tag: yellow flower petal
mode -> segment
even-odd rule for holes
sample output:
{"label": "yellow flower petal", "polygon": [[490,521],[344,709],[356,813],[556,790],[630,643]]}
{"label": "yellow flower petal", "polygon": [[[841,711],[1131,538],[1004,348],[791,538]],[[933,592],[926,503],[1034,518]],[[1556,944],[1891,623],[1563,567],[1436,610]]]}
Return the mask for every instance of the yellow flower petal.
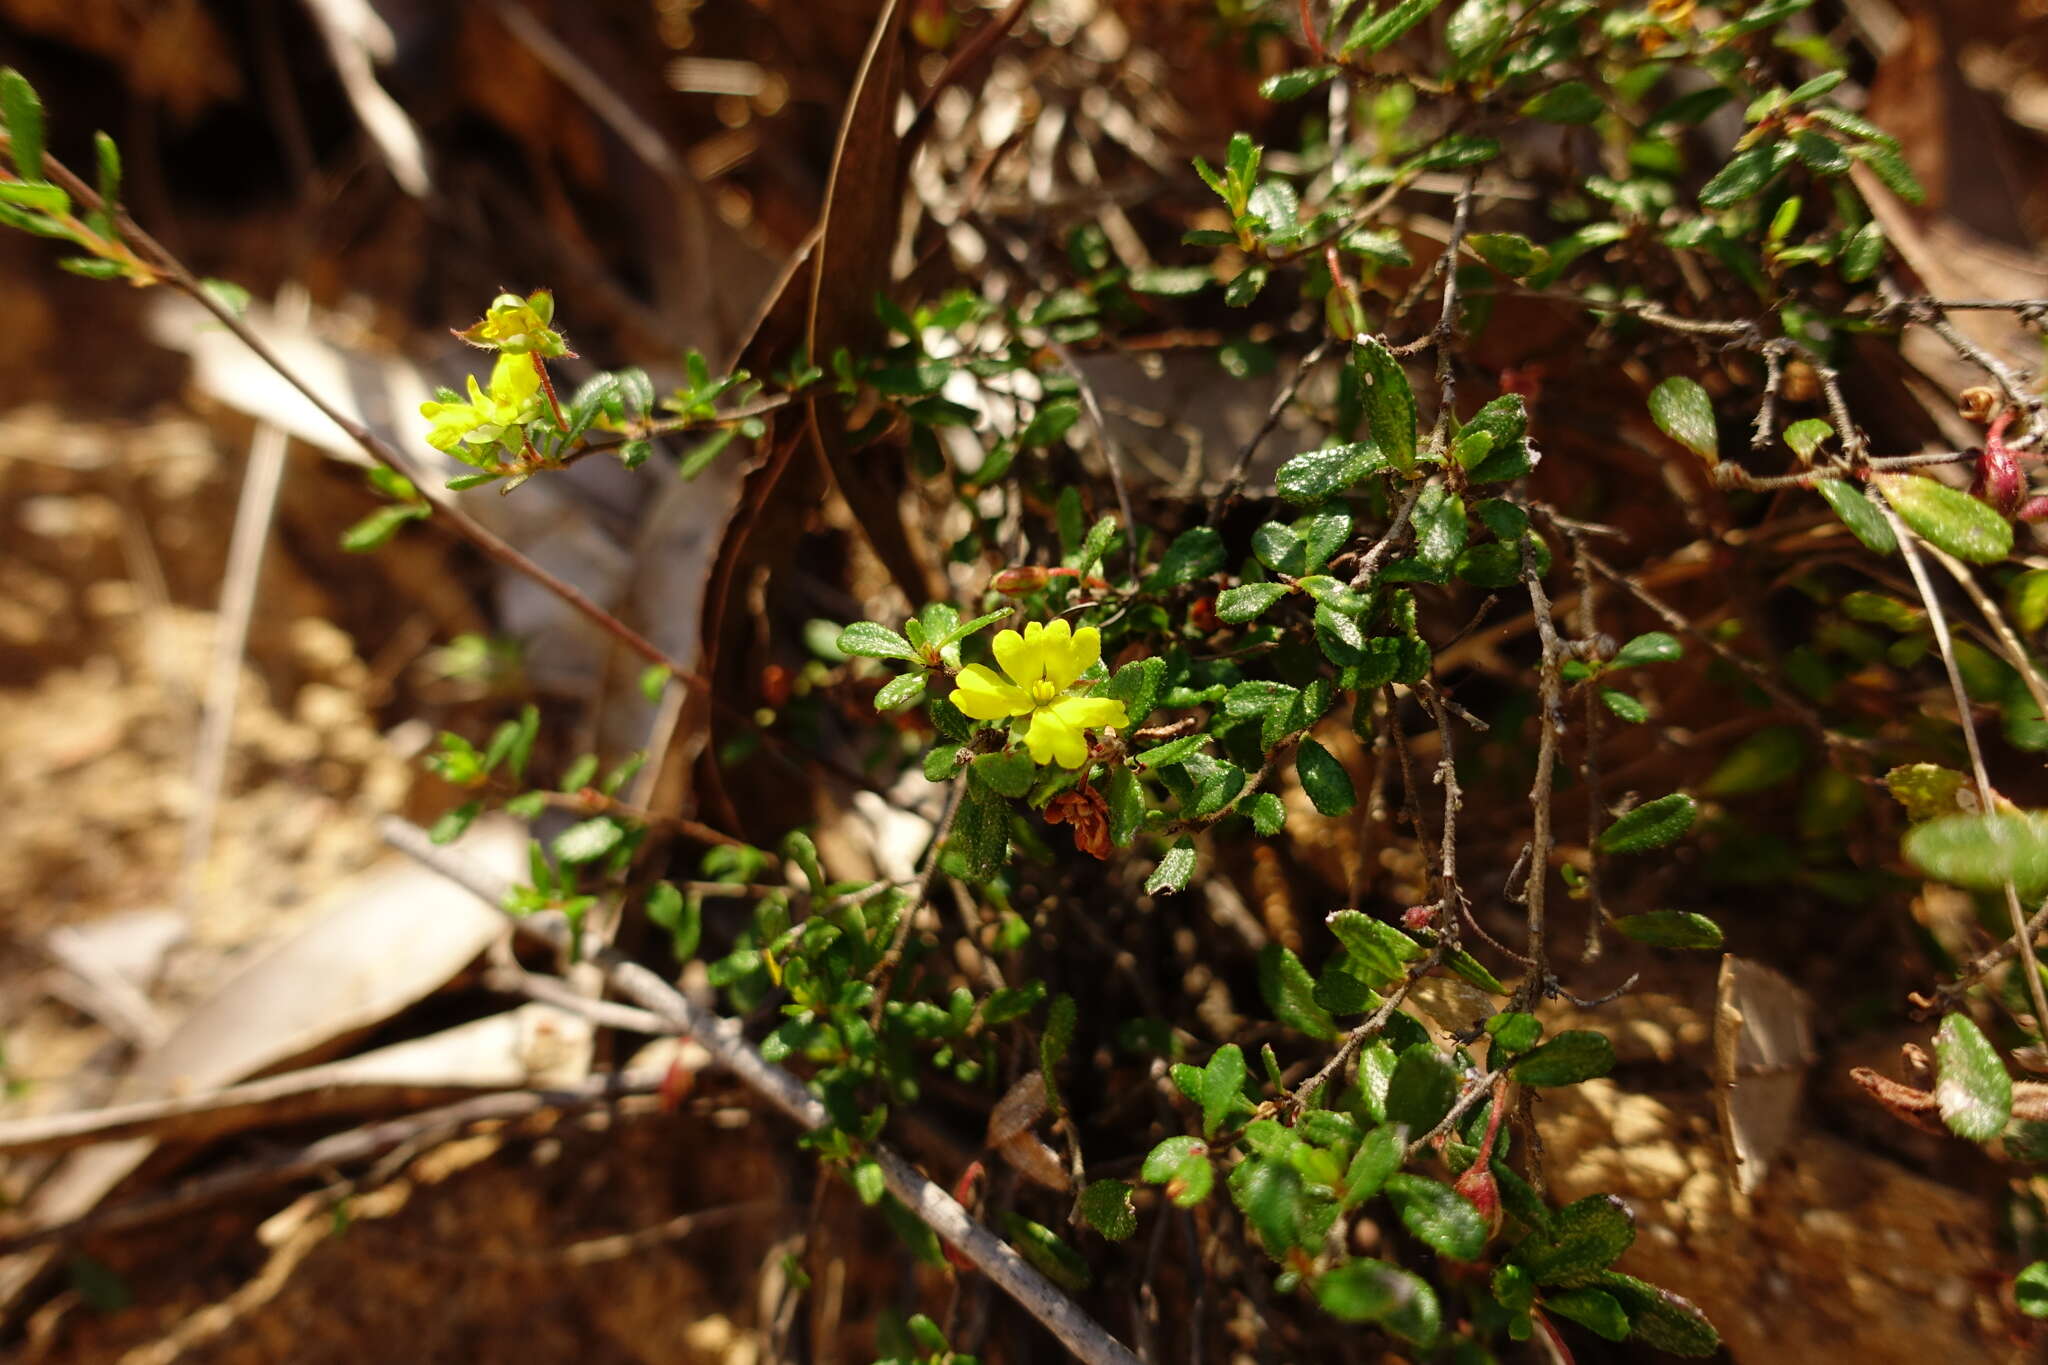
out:
{"label": "yellow flower petal", "polygon": [[1041,623],[1033,622],[1027,626],[1026,633],[1021,635],[1015,630],[1002,630],[993,640],[992,649],[999,664],[1014,684],[1027,690],[1044,675]]}
{"label": "yellow flower petal", "polygon": [[1055,763],[1070,770],[1080,768],[1087,762],[1088,745],[1080,730],[1062,718],[1056,706],[1038,710],[1032,718],[1025,740],[1035,762],[1040,764]]}
{"label": "yellow flower petal", "polygon": [[963,669],[957,677],[952,701],[965,715],[978,720],[997,720],[1005,717],[1026,715],[1032,711],[1032,701],[1022,690],[1006,683],[986,666],[977,664]]}
{"label": "yellow flower petal", "polygon": [[[1100,658],[1100,634],[1095,627],[1085,627],[1062,642],[1057,649],[1046,650],[1046,677],[1059,691],[1065,691]],[[1063,620],[1055,623],[1059,627],[1067,627],[1067,622]]]}
{"label": "yellow flower petal", "polygon": [[1056,714],[1065,723],[1079,729],[1120,728],[1129,724],[1124,702],[1115,699],[1084,696],[1068,696],[1055,701],[1046,710]]}

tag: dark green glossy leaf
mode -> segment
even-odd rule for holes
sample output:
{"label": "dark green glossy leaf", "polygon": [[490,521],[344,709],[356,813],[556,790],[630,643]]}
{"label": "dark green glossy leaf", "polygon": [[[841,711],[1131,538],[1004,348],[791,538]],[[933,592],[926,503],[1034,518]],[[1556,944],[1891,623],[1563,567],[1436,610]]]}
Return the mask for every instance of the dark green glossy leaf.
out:
{"label": "dark green glossy leaf", "polygon": [[1387,1086],[1385,1112],[1386,1122],[1405,1124],[1414,1135],[1429,1132],[1444,1118],[1456,1100],[1459,1088],[1457,1074],[1441,1054],[1428,1044],[1417,1044],[1400,1052]]}
{"label": "dark green glossy leaf", "polygon": [[1689,830],[1697,815],[1697,806],[1692,798],[1682,793],[1674,793],[1643,804],[1626,813],[1602,831],[1597,842],[1600,849],[1608,853],[1637,853],[1663,848],[1675,842]]}
{"label": "dark green glossy leaf", "polygon": [[1366,337],[1354,342],[1350,370],[1359,402],[1369,424],[1374,443],[1395,468],[1405,472],[1413,468],[1417,451],[1417,421],[1416,404],[1410,383],[1399,360],[1376,337]]}
{"label": "dark green glossy leaf", "polygon": [[1121,1241],[1135,1234],[1137,1223],[1131,1188],[1125,1181],[1111,1179],[1092,1182],[1083,1192],[1078,1206],[1083,1221],[1110,1240]]}
{"label": "dark green glossy leaf", "polygon": [[1220,619],[1235,624],[1253,620],[1291,591],[1287,584],[1259,582],[1244,584],[1225,590],[1216,599],[1216,613]]}
{"label": "dark green glossy leaf", "polygon": [[1323,1041],[1336,1041],[1342,1033],[1326,1010],[1314,1000],[1315,984],[1298,957],[1289,949],[1277,943],[1268,943],[1259,951],[1258,976],[1261,994],[1273,1016],[1280,1023]]}
{"label": "dark green glossy leaf", "polygon": [[1588,1031],[1574,1030],[1562,1033],[1519,1059],[1514,1066],[1515,1077],[1525,1084],[1537,1087],[1565,1086],[1608,1074],[1612,1070],[1615,1059],[1612,1045],[1604,1035]]}
{"label": "dark green glossy leaf", "polygon": [[1302,786],[1319,813],[1333,817],[1347,814],[1356,804],[1356,795],[1350,777],[1340,762],[1314,739],[1303,739],[1297,753],[1297,773]]}
{"label": "dark green glossy leaf", "polygon": [[1688,1357],[1713,1356],[1721,1347],[1719,1335],[1700,1310],[1685,1298],[1619,1272],[1605,1270],[1590,1285],[1615,1297],[1629,1317],[1632,1339],[1673,1354]]}
{"label": "dark green glossy leaf", "polygon": [[1444,1256],[1461,1261],[1476,1261],[1488,1239],[1487,1222],[1469,1200],[1441,1183],[1421,1176],[1398,1172],[1387,1177],[1384,1188],[1407,1230]]}
{"label": "dark green glossy leaf", "polygon": [[1686,949],[1717,949],[1723,946],[1723,932],[1714,921],[1702,915],[1672,910],[1663,910],[1616,918],[1612,923],[1615,929],[1625,937],[1651,946]]}
{"label": "dark green glossy leaf", "polygon": [[1433,1288],[1413,1273],[1382,1261],[1361,1258],[1347,1262],[1312,1282],[1314,1294],[1324,1310],[1342,1321],[1375,1324],[1417,1345],[1427,1347],[1434,1344],[1441,1330],[1441,1311]]}
{"label": "dark green glossy leaf", "polygon": [[862,621],[847,626],[837,637],[836,647],[842,655],[875,658],[893,658],[913,662],[921,662],[917,652],[904,637],[876,622]]}
{"label": "dark green glossy leaf", "polygon": [[1312,505],[1344,492],[1367,476],[1387,466],[1387,459],[1372,442],[1364,442],[1320,448],[1297,455],[1282,464],[1276,475],[1276,489],[1281,497],[1297,504]]}
{"label": "dark green glossy leaf", "polygon": [[1174,843],[1145,882],[1146,891],[1154,895],[1177,893],[1186,887],[1196,867],[1196,851],[1191,841],[1185,837]]}
{"label": "dark green glossy leaf", "polygon": [[1866,547],[1881,555],[1889,555],[1897,550],[1897,542],[1889,522],[1858,488],[1840,480],[1822,479],[1815,481],[1813,486],[1839,518]]}

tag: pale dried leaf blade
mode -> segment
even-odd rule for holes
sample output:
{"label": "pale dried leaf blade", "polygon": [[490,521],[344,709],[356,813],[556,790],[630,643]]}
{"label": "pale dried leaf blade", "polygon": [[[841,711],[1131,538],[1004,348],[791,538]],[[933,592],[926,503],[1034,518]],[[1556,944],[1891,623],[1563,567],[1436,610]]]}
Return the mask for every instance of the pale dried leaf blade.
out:
{"label": "pale dried leaf blade", "polygon": [[1716,1103],[1724,1139],[1735,1167],[1738,1186],[1746,1195],[1761,1185],[1771,1163],[1796,1134],[1805,1072],[1814,1058],[1811,1000],[1796,986],[1770,967],[1730,955],[1722,958],[1714,1025]]}

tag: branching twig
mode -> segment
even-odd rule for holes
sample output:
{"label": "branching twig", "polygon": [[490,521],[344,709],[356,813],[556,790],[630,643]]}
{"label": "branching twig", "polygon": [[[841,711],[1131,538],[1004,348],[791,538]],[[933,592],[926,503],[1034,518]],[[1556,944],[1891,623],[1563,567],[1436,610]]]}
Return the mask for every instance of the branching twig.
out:
{"label": "branching twig", "polygon": [[[1945,667],[1967,747],[1979,801],[1979,810],[1988,816],[1996,811],[1996,794],[1989,777],[1971,713],[1970,702],[1955,655],[1946,614],[1928,576],[1915,535],[1884,500],[1872,496],[1871,503],[1886,519],[1899,545],[1928,614],[1929,625]],[[2013,881],[2008,877],[2003,884],[2003,891],[2034,1009],[2037,1030],[2048,1030],[2048,996],[2041,979],[2031,933]],[[2001,834],[1996,824],[1988,826],[1994,845],[2001,843]]]}
{"label": "branching twig", "polygon": [[1292,403],[1307,377],[1328,352],[1335,340],[1326,338],[1302,358],[1294,372],[1276,395],[1259,427],[1237,454],[1230,471],[1211,503],[1208,515],[1209,522],[1214,523],[1243,488],[1250,465],[1260,447],[1277,425],[1286,408]]}
{"label": "branching twig", "polygon": [[[878,1143],[870,1149],[890,1192],[933,1231],[972,1260],[979,1269],[1052,1332],[1079,1359],[1092,1365],[1138,1365],[1137,1358],[1011,1248],[970,1217],[960,1204],[891,1149]],[[824,1105],[792,1074],[766,1061],[734,1022],[699,1007],[658,975],[598,941],[587,941],[585,957],[600,967],[616,990],[690,1035],[751,1089],[807,1130],[821,1129],[831,1121]],[[501,903],[505,887],[432,844],[419,828],[393,818],[381,826],[386,839],[402,851],[442,873],[494,907]],[[514,920],[521,931],[566,950],[575,934],[564,917],[551,911]]]}

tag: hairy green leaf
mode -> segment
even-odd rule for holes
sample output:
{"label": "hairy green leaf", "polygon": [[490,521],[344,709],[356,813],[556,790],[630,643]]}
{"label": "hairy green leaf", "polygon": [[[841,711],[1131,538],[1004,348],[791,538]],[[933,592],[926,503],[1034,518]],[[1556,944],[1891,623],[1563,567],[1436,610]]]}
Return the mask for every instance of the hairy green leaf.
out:
{"label": "hairy green leaf", "polygon": [[1937,1080],[1934,1092],[1944,1121],[1953,1132],[1971,1141],[1986,1142],[2001,1134],[2011,1116],[2013,1084],[1997,1051],[1969,1016],[1958,1013],[1945,1016],[1936,1037]]}

